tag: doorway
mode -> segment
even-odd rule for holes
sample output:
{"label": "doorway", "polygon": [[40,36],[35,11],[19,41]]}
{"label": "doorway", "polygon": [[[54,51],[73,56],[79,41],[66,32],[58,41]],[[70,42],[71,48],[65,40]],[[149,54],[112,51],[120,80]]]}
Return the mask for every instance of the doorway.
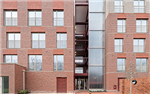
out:
{"label": "doorway", "polygon": [[67,78],[63,77],[65,78],[59,77],[57,79],[57,92],[60,93],[66,93],[67,91]]}
{"label": "doorway", "polygon": [[79,77],[75,79],[75,89],[78,90],[87,90],[87,84],[88,86],[87,82],[88,82],[87,78],[81,78]]}
{"label": "doorway", "polygon": [[9,92],[9,77],[5,76],[7,77],[0,77],[0,94],[8,94]]}

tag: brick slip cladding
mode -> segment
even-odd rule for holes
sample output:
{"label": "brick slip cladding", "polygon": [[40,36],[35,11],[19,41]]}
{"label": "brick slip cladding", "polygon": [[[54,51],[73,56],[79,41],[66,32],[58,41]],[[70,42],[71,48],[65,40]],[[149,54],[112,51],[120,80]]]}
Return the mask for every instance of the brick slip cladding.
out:
{"label": "brick slip cladding", "polygon": [[[141,78],[134,78],[131,80],[136,80],[137,82],[137,84],[135,85],[132,84],[132,94],[149,94],[150,92],[150,77],[145,77]],[[120,89],[119,94],[129,94],[130,92],[130,80],[128,79],[122,79],[119,81],[120,85]]]}
{"label": "brick slip cladding", "polygon": [[[25,88],[32,92],[39,92],[37,93],[45,92],[49,93],[53,92],[57,92],[56,84],[57,86],[56,78],[59,77],[67,77],[67,92],[73,92],[74,90],[74,81],[73,83],[74,77],[74,53],[73,46],[74,48],[73,21],[73,0],[63,0],[63,5],[64,6],[60,7],[64,9],[64,26],[58,28],[65,28],[63,32],[67,32],[67,48],[62,50],[64,50],[64,71],[52,71],[54,70],[53,65],[54,67],[53,52],[55,50],[57,50],[57,40],[56,42],[57,36],[57,30],[58,30],[56,26],[53,26],[53,0],[40,0],[40,2],[37,2],[37,0],[32,0],[32,2],[29,2],[29,0],[19,0],[16,2],[14,2],[14,4],[8,8],[12,9],[13,8],[17,9],[18,15],[18,26],[16,27],[8,27],[4,26],[4,22],[1,22],[2,25],[1,30],[1,38],[2,42],[1,45],[2,51],[1,56],[5,56],[4,55],[3,53],[8,54],[13,54],[11,51],[15,49],[8,49],[7,46],[7,33],[10,32],[20,32],[21,36],[21,48],[17,49],[15,52],[18,56],[18,65],[6,64],[2,64],[2,73],[4,74],[8,74],[4,76],[9,76],[11,77],[10,82],[10,93],[14,93],[20,89],[22,89],[22,77],[22,73],[20,73],[21,68],[19,67],[22,66],[26,67],[26,86]],[[36,52],[35,51],[31,46],[32,32],[38,32],[36,33],[45,32],[46,37],[45,48],[43,49],[39,49],[41,50],[40,54],[42,55],[42,71],[39,72],[35,71],[28,71],[29,66],[28,61],[28,55],[31,54],[38,54],[39,52],[34,53]],[[41,8],[42,12],[42,26],[38,27],[34,26],[35,27],[29,26],[28,25],[28,9],[38,9]],[[3,10],[3,8],[7,8],[6,6],[10,5],[6,2],[4,6],[4,7],[0,9]],[[55,1],[55,9],[57,9],[57,4]],[[14,70],[14,66],[16,66],[17,71]],[[1,60],[4,61],[4,57],[1,57]],[[31,3],[34,3],[34,6],[31,6]],[[3,17],[4,13],[1,13],[2,17]],[[62,0],[61,2],[58,4],[62,4]],[[36,6],[36,4],[38,5],[40,6]],[[5,18],[1,18],[2,20]]]}
{"label": "brick slip cladding", "polygon": [[[118,88],[118,78],[126,78],[127,76],[125,72],[117,72],[117,57],[120,57],[118,58],[122,57],[122,54],[118,55],[120,54],[114,52],[114,40],[115,38],[119,38],[117,31],[117,17],[121,17],[119,16],[121,15],[117,16],[119,15],[116,13],[109,13],[106,19],[106,23],[105,40],[105,73],[106,71],[105,78],[105,86],[106,90],[110,91],[117,90]],[[138,57],[142,58],[147,57],[148,59],[147,58],[148,71],[145,73],[137,73],[137,77],[146,77],[150,76],[150,41],[150,28],[149,23],[150,25],[150,21],[148,18],[148,32],[144,34],[145,35],[143,36],[139,36],[139,38],[144,37],[145,37],[145,52],[143,53],[134,53],[133,50],[133,41],[134,37],[138,38],[136,31],[136,22],[137,14],[133,13],[126,13],[126,33],[122,33],[124,34],[121,36],[123,39],[123,53],[127,54],[123,57],[126,58],[126,63],[125,61],[126,68],[125,66],[126,72],[129,68],[129,64],[130,62],[134,63],[134,67],[135,66],[133,70],[136,71],[136,57]],[[114,84],[115,85],[117,85],[117,89],[113,89]],[[150,18],[150,15],[148,14],[147,14],[149,18]],[[139,18],[139,13],[138,16]]]}

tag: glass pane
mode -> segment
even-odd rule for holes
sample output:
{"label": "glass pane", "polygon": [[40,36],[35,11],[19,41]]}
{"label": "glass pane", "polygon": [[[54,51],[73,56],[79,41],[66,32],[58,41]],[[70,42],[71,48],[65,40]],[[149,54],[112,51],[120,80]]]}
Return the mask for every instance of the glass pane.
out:
{"label": "glass pane", "polygon": [[57,21],[55,18],[53,21],[53,25],[56,26],[57,24],[56,20]]}
{"label": "glass pane", "polygon": [[118,20],[117,23],[119,25],[123,25],[123,21],[122,20]]}
{"label": "glass pane", "polygon": [[58,19],[57,17],[56,26],[64,26],[64,19]]}
{"label": "glass pane", "polygon": [[120,45],[120,43],[119,39],[115,39],[115,45]]}
{"label": "glass pane", "polygon": [[29,55],[29,70],[35,70],[35,55]]}
{"label": "glass pane", "polygon": [[89,47],[104,47],[104,32],[102,31],[89,31]]}
{"label": "glass pane", "polygon": [[57,55],[54,55],[54,70],[56,70],[56,65],[57,59]]}
{"label": "glass pane", "polygon": [[120,72],[123,70],[123,67],[121,66],[117,66],[117,71],[121,71]]}
{"label": "glass pane", "polygon": [[40,43],[39,44],[40,48],[45,48],[45,40],[41,40],[39,41]]}
{"label": "glass pane", "polygon": [[12,11],[12,17],[18,18],[17,17],[17,11]]}
{"label": "glass pane", "polygon": [[20,34],[15,34],[15,40],[20,40]]}
{"label": "glass pane", "polygon": [[57,70],[63,70],[63,64],[64,60],[63,55],[57,55]]}
{"label": "glass pane", "polygon": [[7,18],[11,18],[11,11],[5,11],[5,17]]}
{"label": "glass pane", "polygon": [[12,63],[11,59],[11,55],[5,55],[5,63]]}
{"label": "glass pane", "polygon": [[53,18],[56,18],[56,11],[54,11],[53,14]]}
{"label": "glass pane", "polygon": [[134,45],[138,45],[138,39],[134,39]]}
{"label": "glass pane", "polygon": [[12,34],[8,33],[8,40],[14,40],[14,34]]}
{"label": "glass pane", "polygon": [[134,6],[138,6],[138,0],[134,0]]}
{"label": "glass pane", "polygon": [[2,77],[2,93],[5,94],[9,94],[9,77]]}
{"label": "glass pane", "polygon": [[32,40],[38,40],[38,33],[33,33],[32,36]]}
{"label": "glass pane", "polygon": [[140,66],[141,64],[141,59],[136,59],[136,66]]}
{"label": "glass pane", "polygon": [[5,21],[6,26],[11,26],[11,18],[6,18],[6,23]]}
{"label": "glass pane", "polygon": [[36,26],[41,26],[42,24],[42,19],[40,18],[36,18]]}
{"label": "glass pane", "polygon": [[12,55],[12,63],[17,63],[18,61],[17,55]]}
{"label": "glass pane", "polygon": [[45,35],[46,34],[43,33],[39,34],[39,40],[45,40]]}
{"label": "glass pane", "polygon": [[105,9],[105,1],[103,0],[89,0],[89,12],[104,12],[105,11],[104,7]]}
{"label": "glass pane", "polygon": [[137,72],[141,72],[141,66],[136,66],[136,70]]}
{"label": "glass pane", "polygon": [[104,68],[102,67],[89,67],[89,88],[92,89],[103,89],[104,87]]}
{"label": "glass pane", "polygon": [[141,30],[141,25],[136,25],[136,31],[137,33],[141,33],[142,31],[141,32],[142,28]]}
{"label": "glass pane", "polygon": [[142,59],[142,65],[145,65],[146,67],[147,63],[147,61],[144,57],[144,59]]}
{"label": "glass pane", "polygon": [[14,40],[9,40],[8,43],[8,48],[15,48],[15,44],[14,46],[15,42]]}
{"label": "glass pane", "polygon": [[134,47],[134,52],[138,52],[139,51],[138,47],[139,48],[137,45],[132,47]]}
{"label": "glass pane", "polygon": [[29,55],[29,63],[33,63],[31,62],[35,63],[35,55]]}
{"label": "glass pane", "polygon": [[42,55],[36,55],[36,69],[37,71],[41,71],[42,69]]}
{"label": "glass pane", "polygon": [[114,5],[116,6],[120,6],[121,4],[120,0],[115,0]]}
{"label": "glass pane", "polygon": [[15,40],[15,48],[20,48],[20,40]]}
{"label": "glass pane", "polygon": [[123,59],[117,59],[117,65],[120,66],[123,64]]}
{"label": "glass pane", "polygon": [[[89,16],[89,30],[104,30],[104,13],[90,13]],[[95,23],[96,23],[96,24],[95,25]]]}
{"label": "glass pane", "polygon": [[57,40],[61,40],[60,35],[61,37],[60,33],[57,33]]}
{"label": "glass pane", "polygon": [[147,20],[142,20],[142,26],[145,25],[147,25]]}
{"label": "glass pane", "polygon": [[12,26],[17,26],[17,18],[12,18]]}
{"label": "glass pane", "polygon": [[36,11],[36,18],[41,18],[42,16],[42,15],[41,11]]}
{"label": "glass pane", "polygon": [[37,40],[32,40],[32,48],[38,48],[39,46],[38,42],[40,41]]}
{"label": "glass pane", "polygon": [[64,18],[64,12],[62,11],[57,11],[57,18]]}
{"label": "glass pane", "polygon": [[141,25],[141,20],[136,20],[136,25]]}
{"label": "glass pane", "polygon": [[63,33],[59,34],[61,35],[61,40],[67,40],[67,34]]}
{"label": "glass pane", "polygon": [[29,18],[29,26],[35,26],[35,18]]}
{"label": "glass pane", "polygon": [[115,46],[115,52],[120,52],[120,50],[119,46]]}
{"label": "glass pane", "polygon": [[143,45],[144,47],[144,39],[139,39],[139,45]]}
{"label": "glass pane", "polygon": [[35,12],[33,11],[29,11],[29,18],[35,18]]}
{"label": "glass pane", "polygon": [[145,4],[144,0],[140,0],[139,2],[139,6],[144,6],[145,5],[144,2]]}
{"label": "glass pane", "polygon": [[104,63],[104,49],[89,49],[89,65],[103,65]]}

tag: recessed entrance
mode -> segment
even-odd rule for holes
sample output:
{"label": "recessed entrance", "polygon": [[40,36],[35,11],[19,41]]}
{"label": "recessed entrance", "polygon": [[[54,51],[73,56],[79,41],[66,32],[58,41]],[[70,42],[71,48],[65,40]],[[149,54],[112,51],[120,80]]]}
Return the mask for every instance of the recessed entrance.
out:
{"label": "recessed entrance", "polygon": [[88,82],[87,78],[83,78],[79,77],[80,78],[76,78],[75,81],[75,89],[78,90],[87,90]]}
{"label": "recessed entrance", "polygon": [[9,77],[0,77],[0,94],[8,94],[9,92]]}

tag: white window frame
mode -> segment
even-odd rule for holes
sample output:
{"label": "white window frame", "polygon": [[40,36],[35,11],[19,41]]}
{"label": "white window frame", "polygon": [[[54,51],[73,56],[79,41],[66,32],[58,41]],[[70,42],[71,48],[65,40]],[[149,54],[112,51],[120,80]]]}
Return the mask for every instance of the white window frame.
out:
{"label": "white window frame", "polygon": [[[29,26],[42,26],[42,11],[41,10],[33,10],[33,11],[32,10],[31,11],[30,10],[28,11],[28,24]],[[35,25],[30,25],[30,19],[31,17],[29,17],[29,12],[34,12],[35,13],[35,17],[33,17],[35,19],[35,22],[34,21]],[[41,25],[38,25],[36,24],[36,18],[38,18],[38,17],[36,17],[36,12],[41,12]],[[39,17],[40,18],[40,17]]]}
{"label": "white window frame", "polygon": [[[135,6],[134,4],[134,13],[145,13],[145,0],[134,0],[134,1],[138,1],[138,6]],[[140,1],[144,1],[144,6],[140,6]],[[144,8],[144,12],[140,12],[140,9],[143,7]],[[138,10],[138,12],[135,12],[135,8],[139,9]],[[133,3],[134,3],[135,2],[133,2]]]}
{"label": "white window frame", "polygon": [[[148,26],[148,24],[147,20],[142,20],[144,19],[138,20],[137,18],[136,23],[136,33],[147,33],[148,29],[147,24]],[[143,32],[143,26],[145,25],[142,25],[142,21],[146,21],[146,32]],[[141,28],[141,32],[137,32],[137,28],[140,26]],[[138,25],[137,26],[137,21],[141,21],[141,25]]]}
{"label": "white window frame", "polygon": [[[57,37],[58,35],[60,40],[57,40],[57,44],[58,44],[59,41],[59,45],[57,45],[57,49],[58,48],[62,48],[63,49],[67,48],[67,33],[57,33]],[[66,40],[61,40],[61,34],[66,34]],[[66,42],[66,47],[62,47],[62,41]]]}
{"label": "white window frame", "polygon": [[[45,41],[45,47],[46,45],[46,41],[44,40],[40,40],[39,37],[40,39],[40,34],[44,34],[45,36],[45,33],[31,33],[34,34],[38,34],[38,39],[39,40],[32,40],[32,48],[35,49],[44,49],[46,47],[43,48],[40,47],[40,41]],[[38,47],[37,48],[33,48],[33,41],[38,41]],[[46,36],[45,37],[46,39]]]}
{"label": "white window frame", "polygon": [[[53,10],[53,26],[59,26],[64,26],[64,16],[63,14],[63,18],[58,18],[57,16],[57,12],[63,12],[64,15],[64,10]],[[58,25],[57,22],[58,19],[63,19],[63,25]],[[56,17],[54,17],[54,13],[56,12]],[[54,23],[54,21],[56,21],[56,25]]]}
{"label": "white window frame", "polygon": [[[117,53],[122,53],[123,51],[123,39],[115,39],[114,42],[114,48],[115,52]],[[115,41],[118,40],[119,40],[119,44],[120,45],[115,45]],[[115,50],[116,48],[116,46],[119,46],[119,51],[118,52]],[[122,45],[121,44],[122,41]],[[122,46],[122,50],[121,49]]]}
{"label": "white window frame", "polygon": [[[114,0],[114,9],[114,13],[123,13],[124,12],[123,7],[123,0],[118,0]],[[120,2],[120,5],[118,6],[115,5],[115,2],[118,1]],[[120,10],[118,11],[115,10],[116,8]],[[121,6],[121,1],[122,1],[122,5]]]}
{"label": "white window frame", "polygon": [[[136,64],[136,72],[147,72],[148,71],[147,58],[137,58],[135,59],[140,59],[140,71],[137,71],[137,61]],[[144,65],[142,65],[142,59],[146,59],[146,71],[143,71],[142,68]],[[139,65],[138,64],[138,66],[139,66]]]}
{"label": "white window frame", "polygon": [[[117,72],[125,72],[126,69],[125,68],[126,68],[126,59],[124,58],[117,58]],[[118,59],[122,59],[122,65],[119,65],[122,67],[122,70],[118,70]],[[125,67],[124,70],[123,67],[124,67]],[[125,65],[124,65],[124,64],[125,64]]]}
{"label": "white window frame", "polygon": [[[15,43],[16,41],[20,41],[20,47],[18,48],[21,48],[21,34],[19,33],[7,33],[7,48],[12,49],[17,49],[17,47],[15,47]],[[14,41],[14,47],[12,48],[9,47],[9,41]],[[14,34],[14,40],[9,40],[9,36],[8,35],[10,34]],[[15,34],[20,34],[20,40],[15,40]]]}
{"label": "white window frame", "polygon": [[[17,26],[18,24],[18,14],[17,10],[7,10],[9,11],[5,11],[5,20],[4,23],[5,21],[5,26]],[[10,17],[11,21],[11,25],[6,25],[6,18],[7,20],[6,16],[6,12],[11,12],[11,19]],[[17,23],[16,21],[17,24],[15,25],[12,24],[12,20],[14,18],[16,18]],[[17,12],[17,17],[12,17],[12,12]]]}
{"label": "white window frame", "polygon": [[[55,61],[54,59],[54,63],[56,63],[56,68],[57,69],[53,71],[64,71],[64,55],[53,55],[56,56],[56,62]],[[58,70],[57,68],[58,62],[58,56],[63,56],[63,69],[62,70]]]}
{"label": "white window frame", "polygon": [[[36,56],[43,56],[41,55],[29,55],[28,57],[29,59],[29,56],[35,56],[35,61],[34,66],[34,70],[30,70],[30,64],[29,65],[29,71],[43,71],[41,70],[37,70],[36,65],[37,61],[36,63]],[[42,67],[43,65],[43,60],[42,61]],[[43,57],[41,58],[43,59]],[[29,62],[30,63],[30,59]]]}
{"label": "white window frame", "polygon": [[[133,39],[133,48],[133,52],[137,53],[141,53],[145,52],[145,43],[145,39]],[[139,40],[144,40],[144,45],[139,45]],[[138,40],[138,45],[134,45],[134,41],[134,40]],[[139,46],[143,46],[144,46],[143,48],[143,52],[140,51]],[[137,46],[138,46],[138,51],[134,51],[134,47],[135,48],[134,46]]]}
{"label": "white window frame", "polygon": [[[120,33],[125,33],[126,31],[126,19],[118,19],[117,22],[117,32]],[[120,25],[119,26],[118,21],[122,21],[122,25]],[[120,28],[121,26],[122,31],[119,31],[118,28]]]}
{"label": "white window frame", "polygon": [[17,60],[16,65],[18,62],[18,55],[4,55],[4,63],[8,63],[6,61],[6,56],[11,56],[11,62],[9,63],[15,63],[13,62],[12,61],[12,56],[17,56]]}

